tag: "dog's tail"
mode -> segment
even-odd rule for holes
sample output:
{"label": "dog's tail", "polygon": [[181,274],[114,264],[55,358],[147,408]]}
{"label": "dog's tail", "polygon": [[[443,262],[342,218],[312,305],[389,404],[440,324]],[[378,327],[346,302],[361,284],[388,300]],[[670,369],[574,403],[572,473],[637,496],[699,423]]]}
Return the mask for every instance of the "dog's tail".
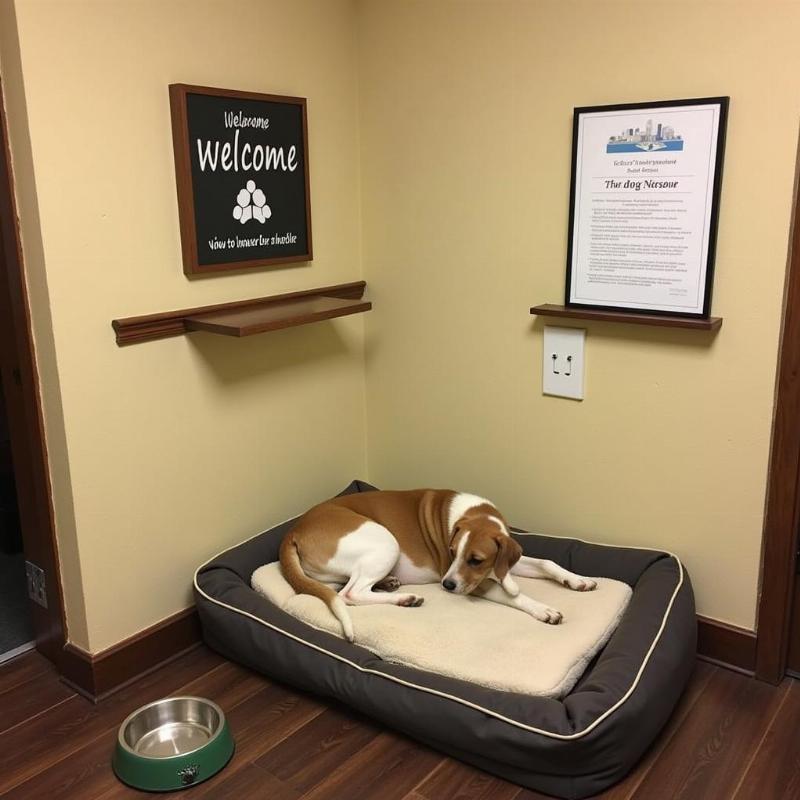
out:
{"label": "dog's tail", "polygon": [[330,587],[306,575],[302,567],[293,533],[289,532],[284,538],[280,548],[280,565],[284,577],[294,590],[298,593],[313,595],[324,601],[330,610],[339,621],[341,625],[346,639],[351,642],[355,639],[351,619],[345,603],[341,597]]}

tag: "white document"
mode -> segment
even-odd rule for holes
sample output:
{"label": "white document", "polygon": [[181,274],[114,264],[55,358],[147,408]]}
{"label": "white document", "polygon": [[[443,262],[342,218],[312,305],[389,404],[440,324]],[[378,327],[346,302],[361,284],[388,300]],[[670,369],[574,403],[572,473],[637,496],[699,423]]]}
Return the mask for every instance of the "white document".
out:
{"label": "white document", "polygon": [[717,103],[629,109],[605,109],[579,114],[576,142],[569,303],[688,314],[703,314],[710,244],[721,105]]}

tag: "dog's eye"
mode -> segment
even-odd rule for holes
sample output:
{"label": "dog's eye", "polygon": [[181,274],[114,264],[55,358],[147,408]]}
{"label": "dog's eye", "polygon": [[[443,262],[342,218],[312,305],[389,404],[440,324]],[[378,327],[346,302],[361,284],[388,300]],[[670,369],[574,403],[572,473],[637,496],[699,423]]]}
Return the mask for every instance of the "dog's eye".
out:
{"label": "dog's eye", "polygon": [[483,563],[483,559],[478,558],[474,557],[470,557],[467,562],[469,566],[477,567]]}

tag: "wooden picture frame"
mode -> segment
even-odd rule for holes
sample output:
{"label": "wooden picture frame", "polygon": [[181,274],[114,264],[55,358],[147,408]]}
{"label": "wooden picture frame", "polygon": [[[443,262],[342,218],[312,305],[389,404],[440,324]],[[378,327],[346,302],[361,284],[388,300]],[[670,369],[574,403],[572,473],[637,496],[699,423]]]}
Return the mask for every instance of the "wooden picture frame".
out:
{"label": "wooden picture frame", "polygon": [[729,97],[690,99],[574,108],[565,303],[567,308],[709,320],[710,314]]}
{"label": "wooden picture frame", "polygon": [[313,259],[306,98],[301,98],[174,83],[169,88],[180,229],[184,272],[190,276],[308,261]]}

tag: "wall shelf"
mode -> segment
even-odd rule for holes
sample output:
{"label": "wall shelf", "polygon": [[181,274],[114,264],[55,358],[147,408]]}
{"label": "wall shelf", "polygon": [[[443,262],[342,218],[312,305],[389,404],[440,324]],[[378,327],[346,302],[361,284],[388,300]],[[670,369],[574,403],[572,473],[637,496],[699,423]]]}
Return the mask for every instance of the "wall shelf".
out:
{"label": "wall shelf", "polygon": [[367,283],[359,281],[351,283],[253,299],[113,320],[112,325],[116,333],[117,344],[121,346],[129,344],[186,334],[193,331],[203,331],[230,336],[241,337],[369,311],[373,304],[362,299]]}
{"label": "wall shelf", "polygon": [[704,319],[676,316],[640,314],[624,312],[604,311],[551,304],[544,304],[530,308],[531,315],[548,316],[610,322],[711,331],[716,331],[721,327],[723,319],[719,317],[712,317]]}

